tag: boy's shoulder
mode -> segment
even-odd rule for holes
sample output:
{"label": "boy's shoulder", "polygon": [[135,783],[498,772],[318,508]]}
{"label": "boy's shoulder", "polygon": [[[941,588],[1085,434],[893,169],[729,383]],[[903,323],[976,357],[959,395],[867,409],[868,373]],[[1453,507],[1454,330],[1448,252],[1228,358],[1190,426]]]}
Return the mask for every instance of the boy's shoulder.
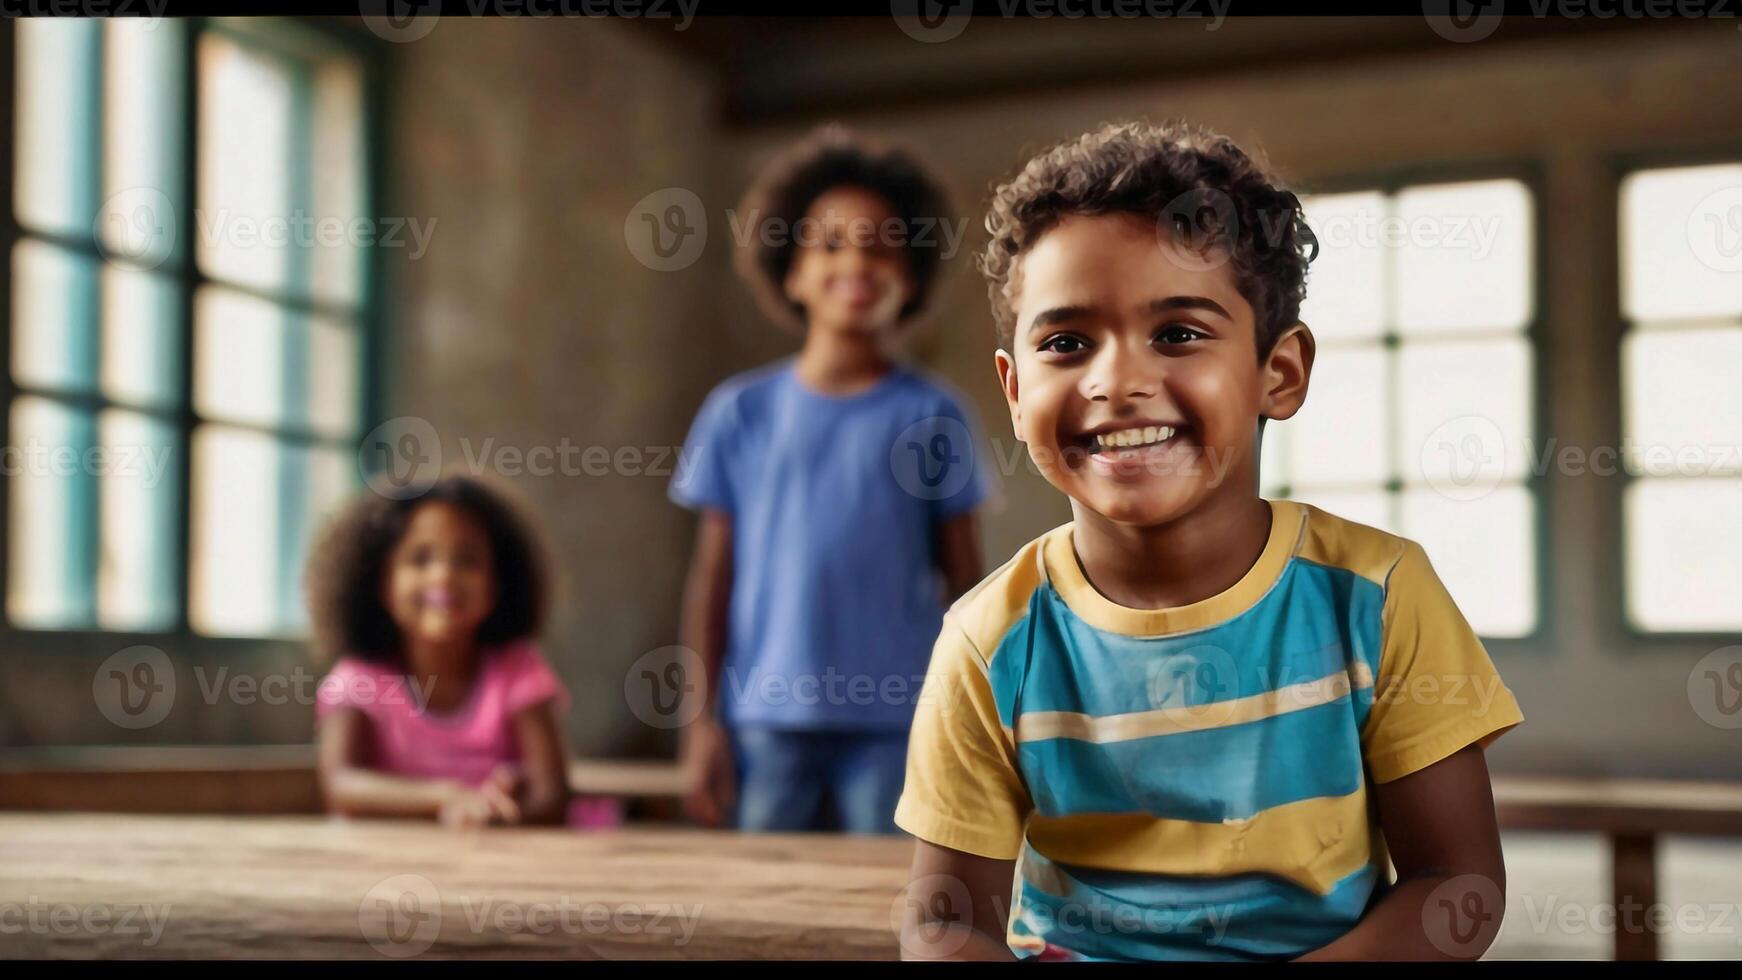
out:
{"label": "boy's shoulder", "polygon": [[708,396],[709,401],[735,402],[747,397],[753,398],[778,387],[786,381],[793,363],[793,357],[787,357],[736,373],[717,383]]}
{"label": "boy's shoulder", "polygon": [[1293,509],[1300,514],[1301,529],[1294,556],[1299,559],[1349,572],[1387,589],[1393,571],[1407,558],[1425,554],[1414,541],[1396,534],[1341,517],[1310,504],[1287,501],[1274,501],[1276,505]]}
{"label": "boy's shoulder", "polygon": [[1049,578],[1045,560],[1048,542],[1056,535],[1068,534],[1071,525],[1067,523],[1042,534],[1024,545],[1009,559],[955,601],[946,612],[944,629],[958,631],[978,655],[983,664],[988,663],[1001,640],[1025,614],[1032,596]]}

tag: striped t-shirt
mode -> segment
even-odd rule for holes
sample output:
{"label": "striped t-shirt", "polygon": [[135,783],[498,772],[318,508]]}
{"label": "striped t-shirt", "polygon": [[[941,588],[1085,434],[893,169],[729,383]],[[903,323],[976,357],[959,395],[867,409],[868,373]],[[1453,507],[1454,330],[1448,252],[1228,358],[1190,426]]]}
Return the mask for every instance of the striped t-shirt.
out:
{"label": "striped t-shirt", "polygon": [[1523,721],[1519,707],[1417,544],[1298,503],[1272,500],[1272,531],[1257,564],[1231,589],[1191,605],[1149,611],[1120,606],[1098,593],[1083,575],[1067,524],[1036,539],[951,608],[937,643],[914,723],[898,826],[933,844],[995,859],[1019,859],[1007,940],[1018,955],[1126,959],[1285,959],[1322,946],[1349,930],[1390,884],[1389,865],[1369,787],[1410,774]]}

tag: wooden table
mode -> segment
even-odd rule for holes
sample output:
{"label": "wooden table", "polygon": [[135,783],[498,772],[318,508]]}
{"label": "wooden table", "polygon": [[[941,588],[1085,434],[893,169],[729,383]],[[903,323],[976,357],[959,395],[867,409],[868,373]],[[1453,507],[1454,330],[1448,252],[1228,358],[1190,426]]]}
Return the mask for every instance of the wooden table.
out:
{"label": "wooden table", "polygon": [[422,823],[347,821],[315,817],[237,817],[0,813],[0,957],[311,957],[818,958],[895,959],[900,949],[890,920],[911,858],[911,844],[902,838],[782,835],[635,828],[591,833],[525,828],[462,832]]}

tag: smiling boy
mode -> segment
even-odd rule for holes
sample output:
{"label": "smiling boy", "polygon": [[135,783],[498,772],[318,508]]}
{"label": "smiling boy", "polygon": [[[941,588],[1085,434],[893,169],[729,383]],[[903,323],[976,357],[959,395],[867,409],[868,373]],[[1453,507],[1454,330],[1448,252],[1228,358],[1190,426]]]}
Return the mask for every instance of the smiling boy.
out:
{"label": "smiling boy", "polygon": [[[995,193],[984,262],[1000,336],[995,360],[1015,431],[1049,482],[1070,497],[1074,520],[1034,540],[951,608],[936,644],[914,729],[897,824],[918,838],[902,941],[911,958],[1108,958],[1112,959],[1473,958],[1488,947],[1503,911],[1504,871],[1483,748],[1523,716],[1418,544],[1302,505],[1258,496],[1259,447],[1265,421],[1291,418],[1306,398],[1315,342],[1298,315],[1314,241],[1295,198],[1229,139],[1188,126],[1111,125],[1046,151]],[[1423,678],[1496,691],[1490,702],[1424,696]]]}

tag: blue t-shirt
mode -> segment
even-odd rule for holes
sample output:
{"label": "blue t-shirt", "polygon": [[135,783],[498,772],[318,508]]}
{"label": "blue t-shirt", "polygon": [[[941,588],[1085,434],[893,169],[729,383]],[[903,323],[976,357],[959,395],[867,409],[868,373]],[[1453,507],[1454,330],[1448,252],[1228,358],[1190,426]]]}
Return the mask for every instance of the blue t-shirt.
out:
{"label": "blue t-shirt", "polygon": [[705,401],[692,427],[670,489],[670,499],[687,508],[721,510],[733,520],[733,574],[727,647],[717,695],[727,723],[798,729],[906,730],[944,613],[942,586],[934,561],[936,527],[986,499],[994,479],[980,462],[974,423],[955,394],[911,371],[897,367],[865,392],[841,398],[812,392],[796,380],[793,357],[725,380]]}

